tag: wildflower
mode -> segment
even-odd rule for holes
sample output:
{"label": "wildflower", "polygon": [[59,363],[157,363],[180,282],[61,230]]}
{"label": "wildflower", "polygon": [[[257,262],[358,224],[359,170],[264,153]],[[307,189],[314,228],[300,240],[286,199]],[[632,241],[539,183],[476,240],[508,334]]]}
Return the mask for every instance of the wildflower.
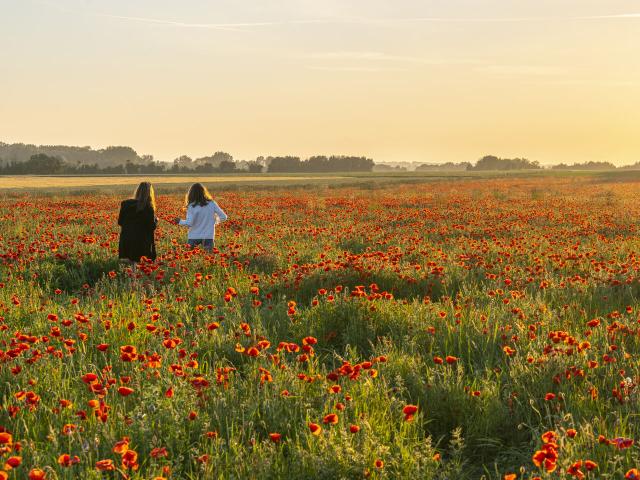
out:
{"label": "wildflower", "polygon": [[130,441],[128,437],[123,437],[123,439],[115,443],[115,444],[112,450],[113,452],[121,455],[125,453],[129,448],[129,443]]}
{"label": "wildflower", "polygon": [[322,427],[319,425],[315,423],[309,423],[308,425],[309,429],[312,434],[317,436],[318,435],[322,432]]}
{"label": "wildflower", "polygon": [[7,432],[0,432],[0,445],[4,445],[11,446],[13,443],[13,438],[11,434]]}
{"label": "wildflower", "polygon": [[41,469],[37,468],[33,468],[29,471],[28,476],[29,480],[46,480],[47,476],[45,472]]}
{"label": "wildflower", "polygon": [[504,346],[503,348],[503,352],[508,356],[514,356],[516,352],[516,350],[508,346]]}
{"label": "wildflower", "polygon": [[628,470],[625,475],[625,480],[639,480],[640,478],[640,472],[637,468],[633,468],[629,470]]}
{"label": "wildflower", "polygon": [[131,395],[134,391],[133,389],[125,386],[122,386],[118,388],[118,392],[120,395],[125,397]]}
{"label": "wildflower", "polygon": [[127,449],[122,456],[122,464],[123,468],[131,469],[136,470],[138,469],[138,462],[137,464],[138,454],[134,450]]}
{"label": "wildflower", "polygon": [[337,424],[339,420],[338,415],[333,413],[326,415],[323,419],[323,423],[326,424]]}
{"label": "wildflower", "polygon": [[6,461],[5,465],[5,469],[8,470],[13,468],[17,468],[22,462],[22,457],[18,456],[10,456]]}
{"label": "wildflower", "polygon": [[111,471],[115,470],[115,468],[113,460],[109,459],[104,459],[106,460],[101,460],[97,461],[95,466],[98,471]]}
{"label": "wildflower", "polygon": [[69,467],[75,464],[80,462],[80,458],[78,456],[74,456],[72,457],[68,454],[63,454],[58,457],[57,463],[61,466],[65,467]]}
{"label": "wildflower", "polygon": [[410,405],[406,405],[403,409],[403,413],[405,416],[405,421],[409,422],[413,420],[413,418],[417,412],[418,410],[418,406],[409,404]]}

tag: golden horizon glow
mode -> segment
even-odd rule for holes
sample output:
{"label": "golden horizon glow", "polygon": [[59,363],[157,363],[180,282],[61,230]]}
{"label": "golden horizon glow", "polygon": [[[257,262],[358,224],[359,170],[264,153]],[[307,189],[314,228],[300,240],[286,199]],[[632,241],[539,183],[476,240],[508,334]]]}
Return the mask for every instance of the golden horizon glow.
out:
{"label": "golden horizon glow", "polygon": [[362,154],[380,161],[455,162],[476,160],[483,155],[521,156],[544,163],[609,161],[618,165],[640,162],[640,56],[636,55],[640,36],[640,8],[635,1],[528,0],[520,2],[456,0],[344,1],[282,0],[272,5],[259,0],[205,2],[123,1],[68,0],[55,2],[28,0],[0,4],[0,93],[0,141],[89,146],[127,145],[166,162],[184,153],[196,158],[222,149],[243,160],[262,155]]}

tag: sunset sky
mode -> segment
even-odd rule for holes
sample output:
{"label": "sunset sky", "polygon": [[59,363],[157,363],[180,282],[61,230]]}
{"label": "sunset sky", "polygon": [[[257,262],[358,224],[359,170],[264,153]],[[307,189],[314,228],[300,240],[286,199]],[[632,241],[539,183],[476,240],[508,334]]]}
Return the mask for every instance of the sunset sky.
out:
{"label": "sunset sky", "polygon": [[194,157],[225,150],[242,160],[262,155],[363,154],[380,161],[474,161],[485,154],[521,156],[544,163],[608,160],[619,165],[640,161],[640,3],[636,0],[184,0],[50,0],[0,0],[0,141],[94,146],[127,145],[166,161],[185,153]]}

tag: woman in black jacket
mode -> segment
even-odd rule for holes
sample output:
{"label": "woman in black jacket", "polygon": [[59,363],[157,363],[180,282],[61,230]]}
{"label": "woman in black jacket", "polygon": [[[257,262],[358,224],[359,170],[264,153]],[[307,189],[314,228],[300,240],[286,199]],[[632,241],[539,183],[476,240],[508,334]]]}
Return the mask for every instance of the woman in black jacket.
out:
{"label": "woman in black jacket", "polygon": [[118,223],[121,227],[119,246],[119,258],[128,260],[132,262],[139,262],[142,257],[152,260],[156,260],[156,251],[154,239],[154,231],[157,225],[157,218],[155,214],[155,198],[153,186],[148,182],[143,182],[137,187],[133,199],[124,200],[121,204]]}

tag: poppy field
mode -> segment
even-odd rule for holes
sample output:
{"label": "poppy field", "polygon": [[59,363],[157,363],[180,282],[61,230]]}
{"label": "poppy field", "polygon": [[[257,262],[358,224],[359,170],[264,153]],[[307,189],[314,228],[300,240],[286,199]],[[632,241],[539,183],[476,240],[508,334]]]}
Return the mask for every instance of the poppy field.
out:
{"label": "poppy field", "polygon": [[132,268],[117,261],[119,195],[98,192],[85,196],[7,194],[0,200],[0,479],[399,478],[452,479],[640,479],[639,423],[640,257],[638,182],[603,182],[590,177],[477,179],[411,184],[225,190],[211,193],[230,219],[219,227],[212,253],[186,247],[186,232],[168,221],[182,214],[183,196],[158,189],[157,261]]}

